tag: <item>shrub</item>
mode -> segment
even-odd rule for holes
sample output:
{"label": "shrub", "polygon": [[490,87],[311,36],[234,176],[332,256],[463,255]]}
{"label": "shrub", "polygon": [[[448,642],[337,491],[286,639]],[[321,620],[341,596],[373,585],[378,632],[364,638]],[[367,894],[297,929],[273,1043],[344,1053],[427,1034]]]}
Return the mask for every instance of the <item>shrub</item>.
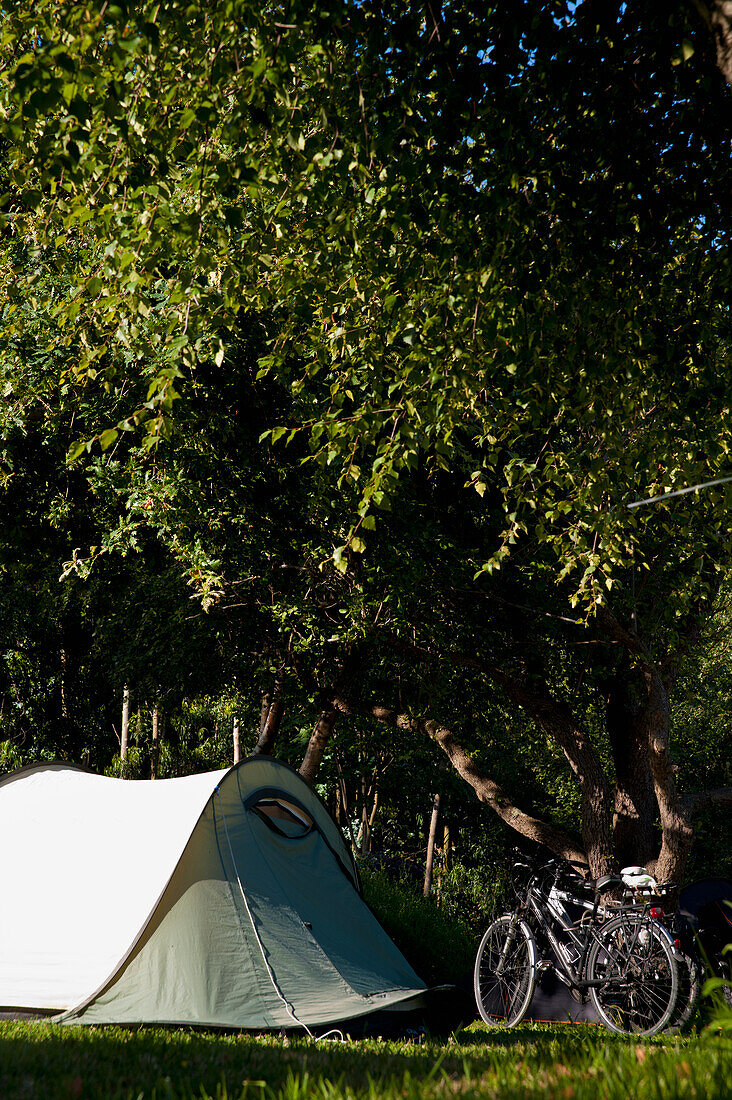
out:
{"label": "shrub", "polygon": [[379,921],[418,974],[429,986],[456,982],[471,972],[477,947],[477,937],[461,919],[443,912],[433,899],[425,899],[414,885],[401,881],[391,881],[382,869],[362,868],[362,877],[365,899]]}

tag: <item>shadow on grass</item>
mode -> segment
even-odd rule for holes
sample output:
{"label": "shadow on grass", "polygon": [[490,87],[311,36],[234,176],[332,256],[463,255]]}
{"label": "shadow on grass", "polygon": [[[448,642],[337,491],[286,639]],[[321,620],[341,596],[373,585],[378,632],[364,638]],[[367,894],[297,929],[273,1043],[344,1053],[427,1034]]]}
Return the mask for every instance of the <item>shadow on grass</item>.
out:
{"label": "shadow on grass", "polygon": [[171,1028],[66,1027],[45,1023],[0,1023],[0,1097],[4,1100],[57,1100],[122,1100],[148,1098],[177,1100],[203,1096],[239,1098],[248,1082],[247,1096],[266,1098],[280,1093],[290,1095],[293,1081],[309,1082],[309,1095],[324,1097],[350,1090],[356,1095],[406,1096],[404,1082],[436,1084],[435,1077],[456,1081],[494,1075],[502,1080],[513,1079],[519,1066],[530,1067],[531,1075],[541,1074],[559,1062],[586,1067],[598,1058],[613,1064],[630,1054],[635,1064],[635,1045],[598,1027],[526,1024],[511,1030],[487,1030],[479,1024],[458,1032],[446,1042],[425,1038],[410,1041],[370,1038],[337,1042],[279,1035],[230,1034]]}

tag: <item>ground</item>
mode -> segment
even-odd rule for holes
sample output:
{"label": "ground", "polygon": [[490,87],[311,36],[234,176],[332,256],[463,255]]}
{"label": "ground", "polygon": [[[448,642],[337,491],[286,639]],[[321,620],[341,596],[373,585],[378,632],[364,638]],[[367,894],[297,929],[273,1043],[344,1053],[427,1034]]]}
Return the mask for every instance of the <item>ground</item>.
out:
{"label": "ground", "polygon": [[307,1038],[221,1034],[180,1029],[65,1028],[51,1025],[8,1022],[0,1024],[0,1097],[4,1100],[93,1100],[214,1100],[377,1100],[430,1100],[434,1097],[455,1096],[459,1100],[549,1097],[566,1100],[626,1100],[630,1096],[654,1100],[728,1098],[732,1092],[732,1035],[710,1027],[692,1035],[639,1042],[623,1039],[592,1025],[525,1025],[510,1031],[489,1031],[478,1023],[442,1041],[420,1036],[405,1040],[313,1041]]}

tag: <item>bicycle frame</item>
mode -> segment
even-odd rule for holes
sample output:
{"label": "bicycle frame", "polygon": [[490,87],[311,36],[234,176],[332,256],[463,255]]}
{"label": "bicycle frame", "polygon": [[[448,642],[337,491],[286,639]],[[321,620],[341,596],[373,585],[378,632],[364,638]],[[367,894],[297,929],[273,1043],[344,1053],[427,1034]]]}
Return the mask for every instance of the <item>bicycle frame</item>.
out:
{"label": "bicycle frame", "polygon": [[[591,982],[585,978],[585,966],[589,950],[593,940],[593,928],[588,923],[582,932],[574,927],[567,917],[553,910],[546,902],[538,888],[532,884],[527,891],[526,905],[540,926],[556,957],[555,971],[558,978],[566,984],[581,988],[588,988],[592,985],[599,985],[603,982]],[[573,958],[566,944],[559,939],[551,925],[549,917],[556,923],[564,934],[570,938],[578,954],[577,958]],[[554,894],[559,901],[569,900],[573,903],[580,902],[585,909],[596,910],[596,906],[591,905],[555,889]]]}
{"label": "bicycle frame", "polygon": [[[585,970],[589,951],[598,934],[596,922],[598,913],[606,914],[604,907],[599,907],[599,899],[596,895],[594,902],[576,896],[553,886],[548,893],[548,900],[532,880],[527,890],[525,906],[538,923],[555,955],[556,961],[554,968],[557,977],[566,985],[575,987],[581,990],[623,982],[626,977],[622,974],[614,978],[588,979]],[[561,903],[565,901],[580,907],[590,916],[586,923],[578,928],[570,919]],[[631,953],[635,948],[641,932],[641,926],[637,923],[633,929],[633,938],[630,944]],[[577,953],[574,959],[566,942],[568,936]],[[672,943],[671,937],[662,925],[658,925],[659,930]],[[565,942],[556,934],[555,927],[560,929],[565,938]]]}
{"label": "bicycle frame", "polygon": [[621,885],[621,878],[610,874],[588,884],[560,862],[551,861],[539,868],[518,861],[514,870],[529,870],[528,879],[516,887],[516,902],[511,912],[493,918],[480,943],[474,969],[474,987],[480,1015],[487,1025],[513,1026],[525,1016],[539,974],[550,967],[560,981],[571,989],[573,996],[584,1001],[588,995],[605,1026],[621,1034],[651,1035],[667,1026],[676,1008],[680,988],[678,946],[650,906],[606,899],[608,892]]}

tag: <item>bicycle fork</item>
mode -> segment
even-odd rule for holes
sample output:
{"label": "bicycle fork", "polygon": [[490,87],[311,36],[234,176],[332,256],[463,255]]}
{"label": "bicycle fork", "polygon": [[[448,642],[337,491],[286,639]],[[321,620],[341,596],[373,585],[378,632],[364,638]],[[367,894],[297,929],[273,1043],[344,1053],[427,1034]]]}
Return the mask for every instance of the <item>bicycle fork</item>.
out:
{"label": "bicycle fork", "polygon": [[507,956],[516,937],[516,917],[510,922],[508,933],[500,954],[498,963],[495,969],[495,974],[500,977],[504,968]]}

